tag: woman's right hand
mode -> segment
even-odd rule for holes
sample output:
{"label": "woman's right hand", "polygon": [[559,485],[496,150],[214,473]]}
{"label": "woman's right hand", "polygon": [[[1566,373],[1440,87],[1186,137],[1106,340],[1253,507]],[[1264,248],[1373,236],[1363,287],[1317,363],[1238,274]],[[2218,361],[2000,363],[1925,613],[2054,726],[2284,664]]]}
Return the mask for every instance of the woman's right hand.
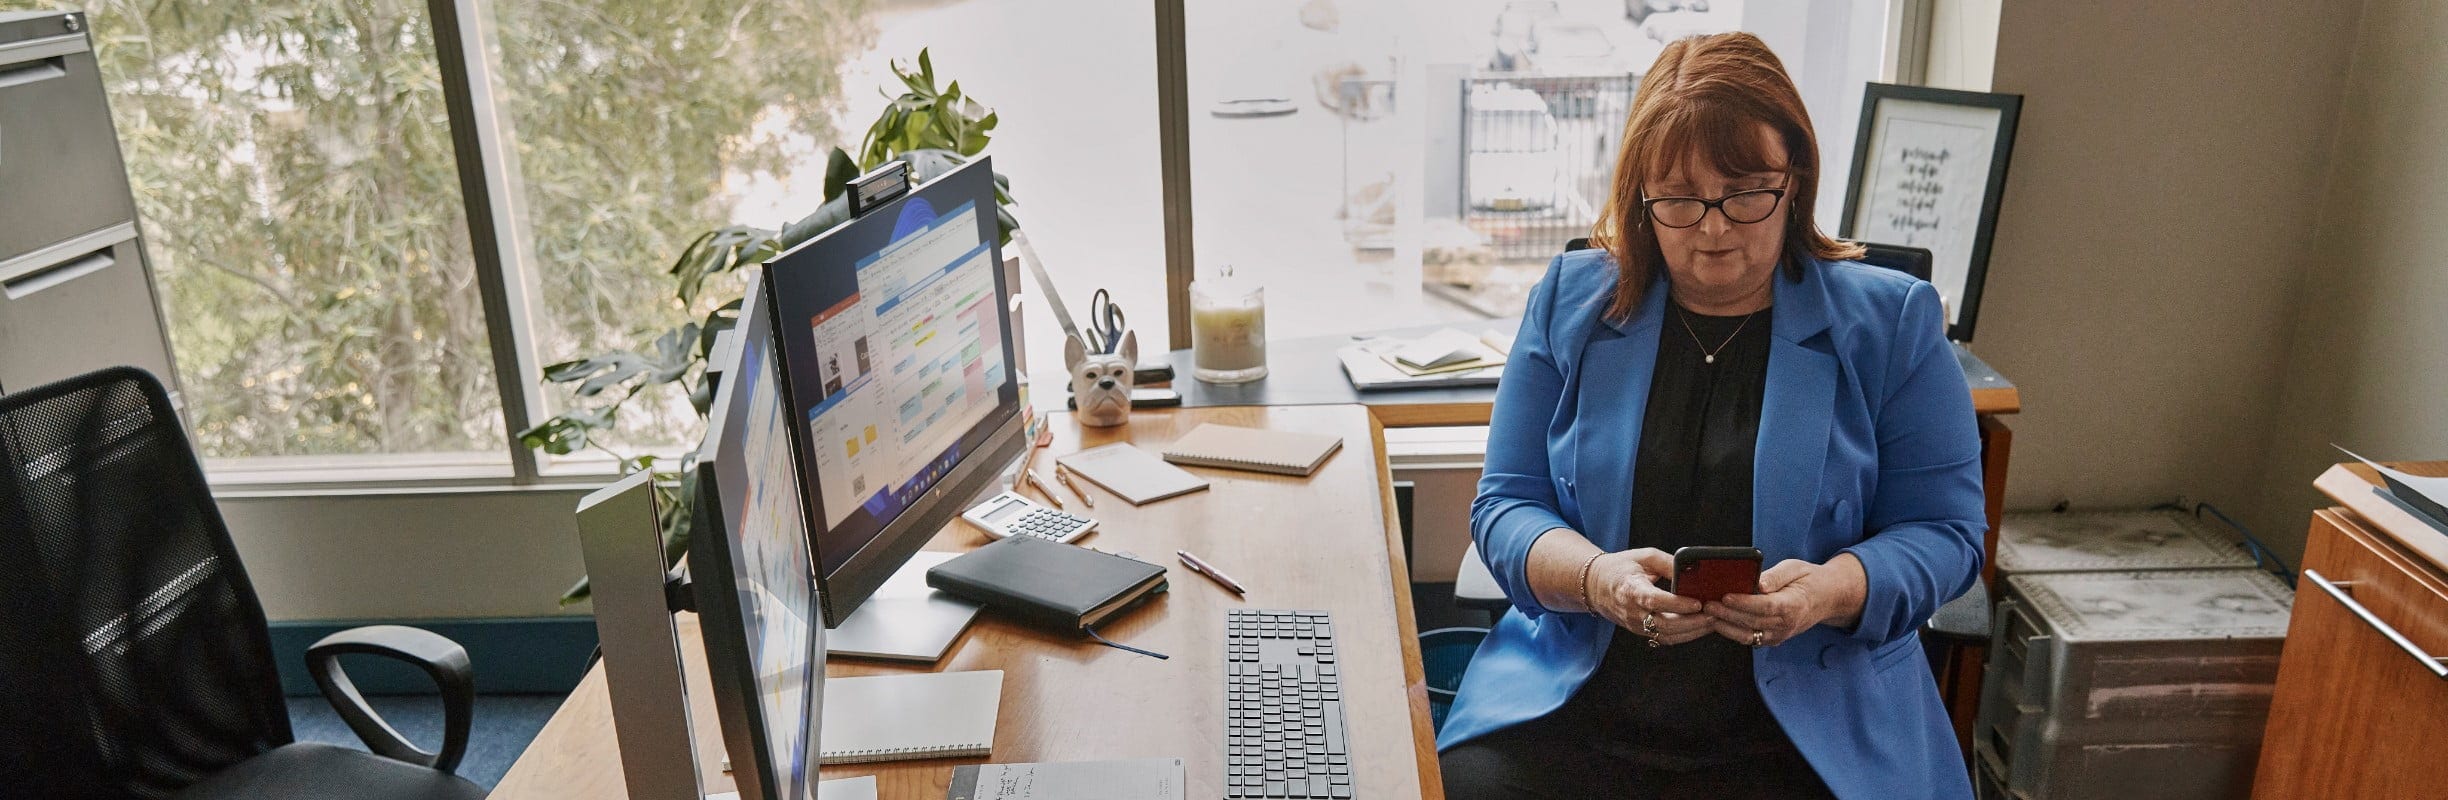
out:
{"label": "woman's right hand", "polygon": [[1587,595],[1592,611],[1620,627],[1666,646],[1692,641],[1712,633],[1711,617],[1703,612],[1703,602],[1674,594],[1658,586],[1658,580],[1672,572],[1673,556],[1655,548],[1642,548],[1600,555],[1589,567]]}

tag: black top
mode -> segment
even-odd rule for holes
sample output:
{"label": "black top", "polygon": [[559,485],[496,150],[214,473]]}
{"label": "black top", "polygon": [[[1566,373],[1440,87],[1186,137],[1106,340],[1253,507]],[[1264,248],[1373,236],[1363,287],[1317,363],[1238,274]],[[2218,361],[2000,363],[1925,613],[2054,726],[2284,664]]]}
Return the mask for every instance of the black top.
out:
{"label": "black top", "polygon": [[[1765,309],[1747,317],[1703,317],[1671,303],[1660,339],[1634,470],[1629,547],[1653,547],[1671,553],[1681,546],[1752,546],[1753,464],[1767,374],[1771,312]],[[1749,647],[1714,634],[1685,644],[1654,648],[1634,631],[1617,631],[1598,671],[1575,697],[1568,710],[1584,715],[1602,746],[1635,763],[1665,769],[1689,769],[1741,761],[1792,747],[1758,694]]]}

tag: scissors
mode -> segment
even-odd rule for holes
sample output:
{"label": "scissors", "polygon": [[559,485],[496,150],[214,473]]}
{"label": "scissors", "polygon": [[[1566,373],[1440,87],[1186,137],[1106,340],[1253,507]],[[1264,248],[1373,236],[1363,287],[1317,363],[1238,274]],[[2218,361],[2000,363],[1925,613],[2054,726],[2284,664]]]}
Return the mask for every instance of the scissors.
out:
{"label": "scissors", "polygon": [[1088,318],[1088,329],[1084,334],[1088,346],[1096,353],[1109,354],[1117,351],[1122,337],[1127,329],[1126,317],[1118,305],[1112,302],[1107,290],[1098,288],[1092,296]]}

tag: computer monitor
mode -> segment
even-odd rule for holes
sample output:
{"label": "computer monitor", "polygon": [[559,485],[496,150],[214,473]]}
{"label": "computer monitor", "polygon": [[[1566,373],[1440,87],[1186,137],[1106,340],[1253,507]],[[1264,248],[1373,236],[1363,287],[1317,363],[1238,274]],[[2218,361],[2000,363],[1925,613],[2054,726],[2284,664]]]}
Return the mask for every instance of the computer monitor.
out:
{"label": "computer monitor", "polygon": [[741,797],[747,800],[813,800],[817,795],[823,666],[823,634],[799,470],[788,431],[795,420],[785,394],[766,304],[757,301],[763,281],[752,273],[727,365],[711,405],[707,433],[698,456],[689,563],[723,735]]}
{"label": "computer monitor", "polygon": [[770,260],[763,268],[800,458],[825,625],[837,627],[1000,473],[1021,448],[1023,421],[1006,281],[1001,264],[992,162],[983,158],[938,177]]}

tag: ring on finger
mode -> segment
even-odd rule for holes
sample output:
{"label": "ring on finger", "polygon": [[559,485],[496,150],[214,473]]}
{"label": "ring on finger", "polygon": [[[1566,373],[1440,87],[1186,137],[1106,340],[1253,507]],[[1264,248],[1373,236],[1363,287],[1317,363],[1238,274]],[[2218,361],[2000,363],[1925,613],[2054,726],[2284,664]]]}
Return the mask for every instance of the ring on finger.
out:
{"label": "ring on finger", "polygon": [[1658,632],[1654,612],[1645,612],[1641,622],[1642,630],[1654,639]]}
{"label": "ring on finger", "polygon": [[1760,648],[1765,646],[1765,635],[1764,631],[1755,629],[1751,631],[1750,646],[1754,648]]}

